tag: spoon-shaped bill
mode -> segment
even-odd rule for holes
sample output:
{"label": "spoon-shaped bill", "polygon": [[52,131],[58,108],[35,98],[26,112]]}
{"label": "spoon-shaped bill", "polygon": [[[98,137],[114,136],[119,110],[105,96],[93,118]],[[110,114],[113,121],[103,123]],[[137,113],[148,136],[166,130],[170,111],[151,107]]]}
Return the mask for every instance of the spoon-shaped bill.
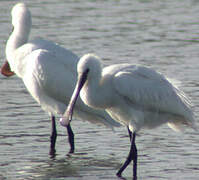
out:
{"label": "spoon-shaped bill", "polygon": [[61,119],[60,117],[60,124],[65,127],[69,124],[72,119],[73,111],[76,102],[78,97],[79,97],[79,94],[83,86],[87,79],[87,75],[89,71],[90,70],[87,70],[79,76],[76,86],[69,103],[67,108]]}

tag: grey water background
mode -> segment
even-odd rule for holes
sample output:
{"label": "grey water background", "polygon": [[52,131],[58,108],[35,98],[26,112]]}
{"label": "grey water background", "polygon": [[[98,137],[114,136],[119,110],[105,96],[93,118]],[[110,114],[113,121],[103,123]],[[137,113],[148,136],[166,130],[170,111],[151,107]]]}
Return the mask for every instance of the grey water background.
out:
{"label": "grey water background", "polygon": [[[163,73],[170,78],[177,79],[179,85],[192,100],[198,126],[199,116],[199,1],[195,0],[86,0],[48,0],[42,1],[36,0],[25,1],[32,12],[33,26],[30,39],[39,36],[53,41],[71,50],[80,56],[89,52],[95,53],[102,58],[106,65],[116,63],[129,62],[149,66]],[[48,155],[49,147],[50,121],[48,116],[37,104],[27,92],[21,80],[16,77],[6,78],[0,75],[0,180],[82,180],[114,180],[118,179],[115,174],[129,152],[129,140],[126,127],[116,128],[114,132],[104,127],[77,120],[72,121],[72,126],[75,134],[76,154],[66,157],[69,148],[65,129],[57,123],[58,132],[57,145],[57,156],[52,160]],[[199,134],[188,128],[184,133],[176,133],[165,125],[155,129],[141,131],[136,140],[139,154],[138,161],[138,179],[145,180],[161,180],[199,180]],[[5,58],[5,44],[12,28],[11,23],[10,11],[13,5],[20,1],[8,0],[0,0],[0,63],[2,64]],[[132,176],[132,163],[124,173],[124,177],[129,180]]]}

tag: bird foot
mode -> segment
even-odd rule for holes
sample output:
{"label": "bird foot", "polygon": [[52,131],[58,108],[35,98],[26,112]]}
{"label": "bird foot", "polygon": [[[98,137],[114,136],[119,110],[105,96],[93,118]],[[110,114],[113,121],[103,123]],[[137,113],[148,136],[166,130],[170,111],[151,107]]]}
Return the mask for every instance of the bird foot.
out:
{"label": "bird foot", "polygon": [[56,151],[53,147],[53,149],[50,149],[49,154],[51,158],[54,158],[56,155]]}
{"label": "bird foot", "polygon": [[126,178],[122,177],[121,173],[117,172],[119,173],[116,174],[119,179],[122,180],[126,180]]}

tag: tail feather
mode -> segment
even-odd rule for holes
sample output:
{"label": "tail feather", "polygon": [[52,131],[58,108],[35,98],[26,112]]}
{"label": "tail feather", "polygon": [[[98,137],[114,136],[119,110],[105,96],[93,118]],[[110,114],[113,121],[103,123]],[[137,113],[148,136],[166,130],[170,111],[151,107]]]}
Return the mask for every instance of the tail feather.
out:
{"label": "tail feather", "polygon": [[193,116],[192,114],[192,116],[188,118],[188,120],[184,118],[178,118],[172,121],[168,122],[168,126],[173,129],[173,130],[178,132],[180,131],[184,131],[185,127],[187,126],[195,130],[196,131],[198,131],[198,128],[196,124],[195,119]]}

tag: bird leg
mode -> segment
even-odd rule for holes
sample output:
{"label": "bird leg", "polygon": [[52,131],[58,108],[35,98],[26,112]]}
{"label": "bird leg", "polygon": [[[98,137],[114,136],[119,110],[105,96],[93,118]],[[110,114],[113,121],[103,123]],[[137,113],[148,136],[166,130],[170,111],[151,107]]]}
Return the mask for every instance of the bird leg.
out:
{"label": "bird leg", "polygon": [[74,143],[74,134],[70,125],[70,123],[67,125],[68,139],[70,145],[70,149],[69,153],[74,153],[75,146]]}
{"label": "bird leg", "polygon": [[[56,152],[55,147],[57,136],[56,124],[55,120],[55,116],[52,116],[51,119],[52,127],[50,139],[51,144],[50,145],[50,149],[49,154],[53,157],[54,157]],[[74,134],[70,125],[70,124],[67,126],[68,138],[70,146],[70,150],[69,153],[74,153]]]}
{"label": "bird leg", "polygon": [[130,141],[131,143],[132,136],[132,132],[130,130],[128,126],[127,127],[129,135]]}
{"label": "bird leg", "polygon": [[[132,133],[131,132],[132,136],[130,134],[131,143],[130,151],[126,160],[122,166],[119,170],[116,175],[119,177],[121,177],[122,172],[123,172],[133,159],[134,164],[133,162],[133,180],[137,180],[137,150],[135,142],[136,133],[134,133],[136,132]],[[129,131],[130,133],[130,130]]]}
{"label": "bird leg", "polygon": [[49,153],[53,158],[55,155],[55,151],[56,153],[55,147],[57,135],[56,127],[55,116],[52,116],[51,119],[52,127],[50,139],[51,144],[50,145],[50,149]]}

